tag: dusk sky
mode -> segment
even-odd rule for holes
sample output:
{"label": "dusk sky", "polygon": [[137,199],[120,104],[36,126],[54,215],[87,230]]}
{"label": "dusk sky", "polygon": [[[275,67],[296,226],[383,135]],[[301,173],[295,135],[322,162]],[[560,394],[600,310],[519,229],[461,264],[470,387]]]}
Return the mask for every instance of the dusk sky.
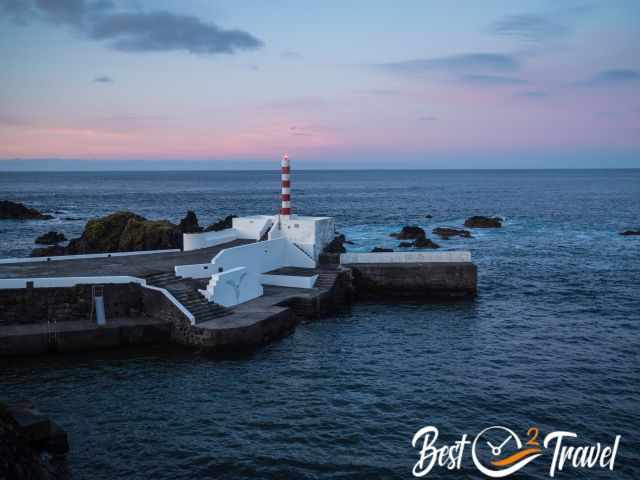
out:
{"label": "dusk sky", "polygon": [[402,1],[218,1],[0,0],[0,159],[27,162],[31,159],[109,160],[174,160],[178,169],[181,161],[210,160],[274,162],[286,150],[297,165],[327,165],[334,167],[494,168],[569,167],[640,167],[640,2],[636,0],[591,2],[553,1]]}

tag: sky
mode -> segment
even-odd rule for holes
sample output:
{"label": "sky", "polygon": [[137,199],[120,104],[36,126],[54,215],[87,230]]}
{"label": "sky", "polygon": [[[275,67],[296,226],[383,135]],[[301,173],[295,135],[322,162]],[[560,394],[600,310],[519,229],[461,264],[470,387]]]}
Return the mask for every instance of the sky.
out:
{"label": "sky", "polygon": [[0,0],[0,168],[115,168],[172,166],[178,169],[202,165],[232,167],[267,165],[288,151],[294,166],[326,168],[640,168],[640,4],[637,0],[573,1],[359,1],[159,0]]}

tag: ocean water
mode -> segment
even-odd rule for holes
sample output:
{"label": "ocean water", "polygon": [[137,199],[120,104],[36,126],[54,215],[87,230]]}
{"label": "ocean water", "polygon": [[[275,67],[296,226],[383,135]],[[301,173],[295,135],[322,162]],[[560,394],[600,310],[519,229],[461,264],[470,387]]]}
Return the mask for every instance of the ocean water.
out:
{"label": "ocean water", "polygon": [[[338,228],[357,244],[349,248],[360,251],[398,244],[388,235],[405,224],[419,224],[429,231],[436,226],[461,226],[466,216],[501,215],[507,220],[503,229],[475,231],[472,239],[435,240],[446,249],[469,249],[479,269],[479,296],[472,302],[415,305],[359,304],[339,315],[300,325],[293,335],[253,352],[222,357],[174,348],[152,348],[0,361],[0,396],[10,400],[29,399],[54,417],[70,434],[69,474],[75,478],[341,478],[409,478],[419,452],[410,445],[413,434],[424,425],[438,426],[439,444],[457,441],[464,432],[471,437],[492,424],[512,428],[523,440],[530,425],[539,427],[542,435],[559,429],[578,433],[574,445],[611,444],[616,434],[622,436],[614,471],[564,469],[555,478],[639,478],[640,465],[640,238],[619,236],[621,230],[640,227],[640,170],[599,171],[296,171],[293,176],[293,205],[297,213],[336,216]],[[209,172],[1,174],[0,198],[19,201],[55,215],[52,221],[0,222],[0,257],[27,256],[37,235],[54,228],[70,237],[80,234],[87,219],[125,208],[150,218],[178,220],[191,208],[205,225],[225,215],[275,212],[278,205],[279,173],[275,172]],[[462,472],[436,467],[426,478],[482,478],[466,450]],[[547,452],[516,474],[515,478],[548,479],[551,453]]]}

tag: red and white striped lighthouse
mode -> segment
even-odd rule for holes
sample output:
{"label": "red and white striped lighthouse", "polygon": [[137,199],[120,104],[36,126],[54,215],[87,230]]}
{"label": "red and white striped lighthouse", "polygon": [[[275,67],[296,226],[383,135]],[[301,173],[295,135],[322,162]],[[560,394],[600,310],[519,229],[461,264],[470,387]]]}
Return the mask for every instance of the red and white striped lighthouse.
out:
{"label": "red and white striped lighthouse", "polygon": [[289,219],[291,214],[291,200],[290,177],[290,166],[288,154],[285,154],[282,159],[281,166],[281,202],[280,215],[282,218]]}

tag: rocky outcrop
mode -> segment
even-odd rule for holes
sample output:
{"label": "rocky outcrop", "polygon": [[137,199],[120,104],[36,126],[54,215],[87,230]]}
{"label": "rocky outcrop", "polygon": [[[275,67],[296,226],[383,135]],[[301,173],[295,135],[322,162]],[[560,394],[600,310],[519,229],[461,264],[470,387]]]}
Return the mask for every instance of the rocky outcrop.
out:
{"label": "rocky outcrop", "polygon": [[154,250],[173,249],[181,247],[182,233],[178,227],[166,220],[160,220],[156,221],[141,219],[143,220],[132,219],[127,224],[121,235],[118,243],[117,250],[111,251],[137,251]]}
{"label": "rocky outcrop", "polygon": [[56,468],[52,468],[47,457],[39,455],[43,451],[56,455],[65,455],[69,449],[66,433],[55,423],[28,404],[8,406],[0,403],[0,478],[23,480],[56,478]]}
{"label": "rocky outcrop", "polygon": [[640,230],[627,230],[619,233],[621,234],[619,235],[626,236],[640,236]]}
{"label": "rocky outcrop", "polygon": [[345,235],[339,233],[331,242],[324,247],[323,253],[334,254],[346,253],[346,249],[344,245],[347,241]]}
{"label": "rocky outcrop", "polygon": [[29,208],[22,204],[8,201],[0,201],[0,220],[48,220],[54,218],[50,215],[44,214],[35,209]]}
{"label": "rocky outcrop", "polygon": [[414,246],[413,242],[400,242],[398,246],[398,248],[411,248]]}
{"label": "rocky outcrop", "polygon": [[468,228],[501,228],[502,226],[503,219],[499,217],[474,216],[465,220],[464,226]]}
{"label": "rocky outcrop", "polygon": [[54,245],[63,242],[67,240],[64,234],[54,231],[50,231],[36,238],[35,243],[45,245]]}
{"label": "rocky outcrop", "polygon": [[444,240],[448,240],[450,237],[457,236],[464,238],[472,238],[471,232],[462,229],[458,229],[446,227],[438,227],[434,229],[431,232],[437,235]]}
{"label": "rocky outcrop", "polygon": [[182,233],[199,233],[203,231],[203,228],[199,226],[196,214],[193,211],[189,210],[184,218],[179,222],[179,227]]}
{"label": "rocky outcrop", "polygon": [[410,226],[404,226],[400,232],[389,234],[393,237],[402,240],[408,240],[421,238],[426,236],[425,231],[421,227],[414,225]]}
{"label": "rocky outcrop", "polygon": [[237,218],[237,215],[229,215],[225,217],[225,218],[213,223],[206,227],[204,231],[220,231],[225,229],[232,228],[232,222],[233,218]]}
{"label": "rocky outcrop", "polygon": [[420,237],[415,240],[413,244],[414,248],[421,248],[434,249],[441,248],[439,247],[441,246],[434,242],[430,239],[425,237]]}
{"label": "rocky outcrop", "polygon": [[393,252],[394,250],[389,248],[379,247],[374,247],[371,251],[371,253],[382,253]]}
{"label": "rocky outcrop", "polygon": [[34,249],[30,256],[46,256],[133,251],[168,249],[180,248],[181,240],[181,232],[179,227],[165,220],[152,221],[128,211],[121,211],[100,218],[88,220],[81,237],[70,240],[67,247],[54,246],[47,248]]}

